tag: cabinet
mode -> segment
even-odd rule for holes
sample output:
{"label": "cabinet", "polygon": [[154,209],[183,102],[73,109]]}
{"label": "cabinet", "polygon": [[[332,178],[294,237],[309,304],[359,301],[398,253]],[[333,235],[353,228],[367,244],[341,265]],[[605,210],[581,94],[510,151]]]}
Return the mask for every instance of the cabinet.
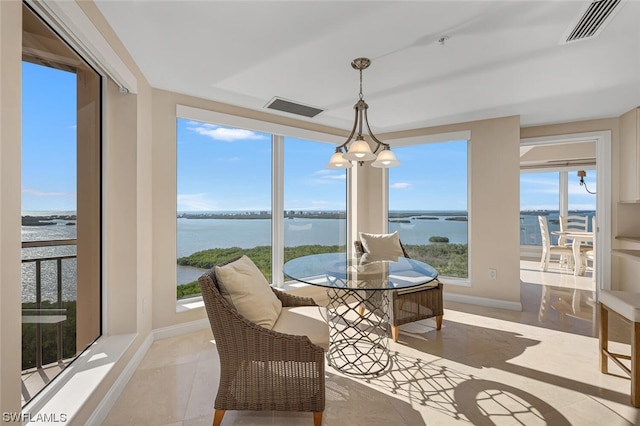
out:
{"label": "cabinet", "polygon": [[616,289],[640,292],[640,153],[640,108],[635,108],[620,117],[619,167],[618,171],[619,183],[619,200],[616,204],[617,220],[614,243],[612,250],[612,273],[613,283],[612,288]]}
{"label": "cabinet", "polygon": [[620,120],[620,157],[619,172],[620,192],[619,196],[621,201],[633,201],[640,202],[640,108],[635,108],[622,116]]}
{"label": "cabinet", "polygon": [[640,201],[636,202],[617,202],[617,227],[614,244],[611,251],[612,271],[612,289],[640,292]]}
{"label": "cabinet", "polygon": [[617,234],[615,238],[619,243],[620,248],[613,249],[611,254],[633,260],[640,261],[640,201],[637,202],[619,202],[617,205]]}

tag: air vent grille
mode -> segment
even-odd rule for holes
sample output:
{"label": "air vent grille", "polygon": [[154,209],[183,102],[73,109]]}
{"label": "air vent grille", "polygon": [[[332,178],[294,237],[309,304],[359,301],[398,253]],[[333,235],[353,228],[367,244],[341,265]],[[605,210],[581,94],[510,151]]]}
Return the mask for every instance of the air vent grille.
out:
{"label": "air vent grille", "polygon": [[321,109],[309,106],[279,98],[276,97],[266,105],[266,108],[271,109],[277,110],[310,118],[313,117],[324,111]]}
{"label": "air vent grille", "polygon": [[621,0],[596,0],[591,3],[588,8],[570,33],[566,40],[567,43],[587,38],[594,37],[608,18],[609,18],[616,7],[620,4]]}

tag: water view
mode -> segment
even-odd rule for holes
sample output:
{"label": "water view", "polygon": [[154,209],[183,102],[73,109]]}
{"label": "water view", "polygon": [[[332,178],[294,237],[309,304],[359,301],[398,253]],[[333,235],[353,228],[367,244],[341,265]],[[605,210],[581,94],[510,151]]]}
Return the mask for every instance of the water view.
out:
{"label": "water view", "polygon": [[[177,219],[177,257],[184,257],[205,249],[237,247],[247,249],[255,246],[271,246],[271,219],[210,218],[196,219],[186,217],[182,212]],[[389,232],[398,231],[405,245],[428,245],[430,236],[448,237],[450,244],[467,244],[467,229],[466,212],[391,212],[389,222]],[[295,217],[285,220],[285,246],[292,247],[306,245],[346,245],[345,220],[333,218]],[[24,216],[60,216],[38,225],[22,225],[22,241],[30,241],[76,239],[75,221],[64,217],[74,212],[25,212]],[[551,230],[559,230],[559,212],[546,211],[522,211],[520,217],[521,245],[541,245],[537,215],[542,214],[547,216]],[[22,248],[23,259],[75,254],[76,246]],[[63,300],[75,300],[75,260],[71,259],[63,261]],[[23,302],[35,302],[35,272],[33,263],[25,263],[22,272]],[[55,300],[55,266],[50,262],[43,262],[43,300]],[[201,269],[178,265],[177,285],[193,282],[201,273]],[[590,216],[596,215],[594,211],[570,212]]]}

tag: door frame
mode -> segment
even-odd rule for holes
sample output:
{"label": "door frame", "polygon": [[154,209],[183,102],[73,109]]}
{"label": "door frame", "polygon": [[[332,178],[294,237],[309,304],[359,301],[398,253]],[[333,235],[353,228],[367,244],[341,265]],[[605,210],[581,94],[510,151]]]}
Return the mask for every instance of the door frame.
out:
{"label": "door frame", "polygon": [[597,175],[596,188],[596,224],[597,228],[596,239],[596,299],[601,289],[607,290],[611,288],[611,258],[609,254],[611,250],[611,183],[612,177],[611,156],[611,131],[596,131],[590,132],[556,135],[521,139],[520,146],[545,145],[594,141],[596,145],[596,171]]}

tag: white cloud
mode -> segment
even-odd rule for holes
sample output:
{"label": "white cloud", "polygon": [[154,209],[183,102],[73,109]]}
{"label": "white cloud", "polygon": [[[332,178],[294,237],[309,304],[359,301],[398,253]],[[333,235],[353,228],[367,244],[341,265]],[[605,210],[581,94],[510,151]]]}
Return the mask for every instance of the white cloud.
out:
{"label": "white cloud", "polygon": [[198,193],[194,194],[177,194],[177,211],[186,211],[209,210],[216,210],[216,204],[205,198],[208,195],[204,193]]}
{"label": "white cloud", "polygon": [[228,128],[210,124],[208,123],[189,122],[192,126],[187,129],[204,136],[207,136],[215,140],[230,142],[233,142],[239,140],[258,140],[263,139],[266,137],[249,130],[242,129]]}
{"label": "white cloud", "polygon": [[390,188],[395,189],[406,189],[412,186],[410,183],[406,182],[398,182],[393,184],[392,185],[391,183]]}
{"label": "white cloud", "polygon": [[54,197],[72,197],[76,194],[72,192],[62,192],[46,191],[28,188],[23,188],[22,191],[23,194],[27,195],[47,197],[51,196]]}
{"label": "white cloud", "polygon": [[323,179],[328,180],[337,180],[342,181],[346,180],[346,174],[342,174],[340,175],[328,175],[323,177]]}
{"label": "white cloud", "polygon": [[315,176],[309,180],[309,183],[319,185],[327,184],[331,184],[335,182],[342,182],[346,180],[346,174],[342,171],[323,169],[315,171],[313,174]]}

